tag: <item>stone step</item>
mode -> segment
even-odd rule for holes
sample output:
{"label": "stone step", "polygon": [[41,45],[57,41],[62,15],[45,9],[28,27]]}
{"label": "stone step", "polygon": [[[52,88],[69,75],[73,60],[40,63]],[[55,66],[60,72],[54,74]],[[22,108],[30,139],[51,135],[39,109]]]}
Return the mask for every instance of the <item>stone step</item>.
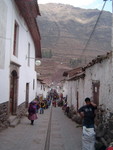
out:
{"label": "stone step", "polygon": [[18,118],[16,117],[18,116],[10,116],[9,119],[9,125],[10,127],[14,127],[18,125],[20,123],[20,119]]}

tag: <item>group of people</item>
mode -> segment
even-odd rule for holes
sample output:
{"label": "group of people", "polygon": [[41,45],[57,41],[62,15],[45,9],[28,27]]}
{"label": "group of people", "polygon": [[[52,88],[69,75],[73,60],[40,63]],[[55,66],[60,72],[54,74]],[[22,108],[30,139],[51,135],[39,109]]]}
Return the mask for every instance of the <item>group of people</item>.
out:
{"label": "group of people", "polygon": [[50,105],[52,100],[52,103],[55,108],[56,106],[56,101],[59,97],[57,91],[55,90],[50,90],[50,93],[49,91],[46,100],[45,98],[44,100],[42,95],[39,99],[39,96],[36,97],[35,101],[33,101],[29,104],[28,111],[28,118],[31,122],[31,126],[32,125],[34,124],[34,120],[38,119],[37,113],[40,112],[38,113],[43,114],[44,113],[44,109],[47,109]]}
{"label": "group of people", "polygon": [[[93,102],[91,101],[89,97],[88,97],[86,98],[85,99],[85,105],[84,105],[78,109],[78,112],[83,119],[83,130],[82,145],[82,150],[95,150],[94,145],[95,145],[95,141],[94,141],[92,146],[91,143],[92,136],[96,136],[95,135],[94,128],[94,120],[96,115],[95,112],[96,108],[97,110],[97,105]],[[38,119],[37,113],[40,108],[40,114],[43,114],[44,113],[44,109],[45,105],[44,101],[42,101],[39,103],[35,102],[37,101],[33,101],[29,104],[28,113],[29,113],[28,118],[31,122],[31,126],[32,125],[34,124],[34,120]],[[113,150],[113,147],[109,146],[111,147],[107,148],[107,150]],[[92,133],[93,130],[94,134],[91,133],[91,138],[90,135],[89,137],[90,133],[91,131]],[[87,136],[89,138],[88,141],[89,139],[89,143],[88,145]],[[86,135],[86,139],[84,138]],[[89,146],[90,144],[91,146],[91,147]]]}

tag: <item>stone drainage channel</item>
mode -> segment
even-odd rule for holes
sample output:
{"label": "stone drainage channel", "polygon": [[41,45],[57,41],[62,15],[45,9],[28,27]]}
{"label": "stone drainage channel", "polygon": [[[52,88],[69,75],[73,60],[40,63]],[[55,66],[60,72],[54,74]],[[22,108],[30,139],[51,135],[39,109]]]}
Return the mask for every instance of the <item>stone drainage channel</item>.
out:
{"label": "stone drainage channel", "polygon": [[52,107],[51,105],[50,116],[48,126],[46,138],[45,143],[44,150],[49,150],[50,146],[50,140],[51,130],[51,126],[52,112]]}

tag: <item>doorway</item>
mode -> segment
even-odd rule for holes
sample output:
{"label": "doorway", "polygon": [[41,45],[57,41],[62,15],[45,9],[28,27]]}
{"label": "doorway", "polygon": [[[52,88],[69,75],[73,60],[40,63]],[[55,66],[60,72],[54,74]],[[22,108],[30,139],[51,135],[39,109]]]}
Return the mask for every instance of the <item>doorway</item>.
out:
{"label": "doorway", "polygon": [[16,70],[14,70],[11,72],[10,81],[10,113],[13,115],[17,114],[16,113],[17,107],[17,99],[18,95],[17,97],[18,93],[18,89],[17,91],[18,87],[18,76]]}
{"label": "doorway", "polygon": [[29,100],[29,83],[26,83],[26,100],[25,104],[26,108],[28,108]]}
{"label": "doorway", "polygon": [[95,104],[99,105],[99,93],[100,81],[96,80],[92,82],[93,96],[93,100]]}
{"label": "doorway", "polygon": [[76,96],[77,102],[76,106],[77,104],[77,112],[79,108],[79,94],[78,90],[76,94],[78,94]]}

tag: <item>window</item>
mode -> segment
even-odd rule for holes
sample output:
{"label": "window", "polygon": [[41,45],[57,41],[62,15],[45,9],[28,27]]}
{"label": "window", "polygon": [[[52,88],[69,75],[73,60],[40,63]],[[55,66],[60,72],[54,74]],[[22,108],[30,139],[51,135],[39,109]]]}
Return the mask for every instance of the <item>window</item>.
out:
{"label": "window", "polygon": [[41,91],[43,87],[41,84]]}
{"label": "window", "polygon": [[30,66],[30,43],[28,43],[28,66]]}
{"label": "window", "polygon": [[35,88],[35,79],[33,79],[33,91]]}
{"label": "window", "polygon": [[14,54],[17,58],[18,54],[18,44],[19,30],[19,26],[17,22],[15,20],[14,31],[14,37],[13,50],[13,56]]}
{"label": "window", "polygon": [[45,92],[45,86],[43,84],[43,89]]}

